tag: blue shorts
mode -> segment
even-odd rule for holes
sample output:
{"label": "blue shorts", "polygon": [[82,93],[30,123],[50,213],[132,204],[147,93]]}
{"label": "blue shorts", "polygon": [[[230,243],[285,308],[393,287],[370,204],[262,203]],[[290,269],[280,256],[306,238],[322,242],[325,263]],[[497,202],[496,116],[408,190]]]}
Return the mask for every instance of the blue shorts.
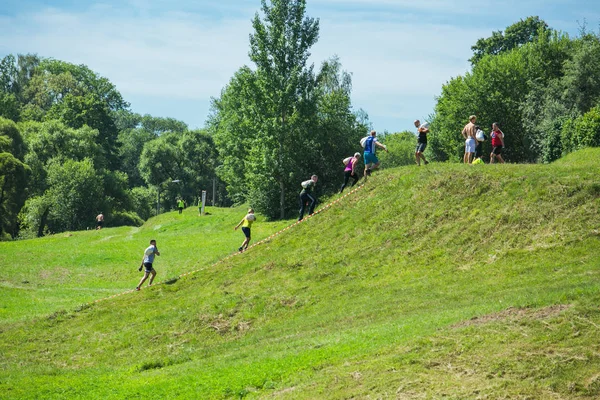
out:
{"label": "blue shorts", "polygon": [[364,152],[364,161],[365,165],[372,164],[378,164],[379,162],[379,161],[375,154],[368,152]]}
{"label": "blue shorts", "polygon": [[428,143],[419,142],[416,147],[415,153],[423,153],[425,151],[427,144]]}
{"label": "blue shorts", "polygon": [[250,239],[251,235],[251,232],[249,227],[241,227],[242,231],[245,235],[245,237]]}

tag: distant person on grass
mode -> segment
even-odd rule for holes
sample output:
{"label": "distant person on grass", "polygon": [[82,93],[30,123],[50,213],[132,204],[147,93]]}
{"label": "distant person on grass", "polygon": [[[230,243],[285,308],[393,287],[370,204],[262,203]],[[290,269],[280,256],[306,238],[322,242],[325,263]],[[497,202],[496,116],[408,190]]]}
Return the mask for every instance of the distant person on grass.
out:
{"label": "distant person on grass", "polygon": [[380,162],[376,156],[376,151],[377,147],[381,148],[388,152],[388,150],[386,146],[378,142],[376,135],[376,131],[372,130],[369,135],[361,140],[361,144],[364,149],[364,161],[365,165],[364,174],[365,179],[370,176],[372,171],[380,166]]}
{"label": "distant person on grass", "polygon": [[493,148],[490,157],[490,163],[493,163],[496,158],[500,163],[505,163],[501,155],[504,147],[504,133],[500,129],[497,123],[493,123],[492,127],[491,138],[491,143]]}
{"label": "distant person on grass", "polygon": [[298,221],[302,220],[304,215],[306,205],[309,203],[309,210],[308,208],[309,215],[312,215],[317,202],[316,198],[312,191],[316,184],[318,180],[318,175],[312,175],[310,179],[301,183],[302,189],[299,196],[300,200],[300,208]]}
{"label": "distant person on grass", "polygon": [[251,239],[251,228],[252,224],[256,219],[254,213],[254,209],[250,208],[247,215],[242,219],[234,229],[235,231],[242,225],[242,231],[245,235],[245,239],[241,246],[237,250],[241,252],[246,250]]}
{"label": "distant person on grass", "polygon": [[104,217],[101,211],[97,216],[96,219],[96,230],[98,230],[102,229],[104,220]]}
{"label": "distant person on grass", "polygon": [[429,163],[423,154],[426,148],[427,144],[427,135],[429,132],[429,124],[427,123],[422,124],[418,119],[414,121],[414,124],[417,129],[418,137],[417,144],[415,152],[415,157],[417,165],[420,166],[421,158],[426,166]]}
{"label": "distant person on grass", "polygon": [[156,275],[156,272],[153,267],[153,263],[155,255],[160,256],[160,254],[156,246],[156,240],[150,240],[150,246],[145,249],[143,258],[142,263],[139,268],[139,272],[145,267],[145,272],[143,277],[136,288],[139,291],[142,285],[150,275],[150,280],[148,286],[151,286],[154,279]]}
{"label": "distant person on grass", "polygon": [[353,183],[352,181],[351,188],[357,183],[360,178],[357,171],[358,167],[358,162],[360,158],[360,153],[356,152],[353,157],[349,157],[344,160],[345,165],[344,174],[344,182],[340,189],[340,193],[342,193],[344,189],[347,185],[351,176],[353,179]]}
{"label": "distant person on grass", "polygon": [[177,203],[178,211],[179,209],[179,214],[182,214],[182,212],[185,206],[185,203],[183,199],[181,198],[179,198]]}
{"label": "distant person on grass", "polygon": [[471,164],[474,155],[476,150],[477,141],[476,140],[476,128],[475,124],[476,120],[476,116],[472,114],[469,118],[469,123],[464,127],[462,131],[462,135],[465,140],[465,151],[463,159],[463,162],[467,164]]}

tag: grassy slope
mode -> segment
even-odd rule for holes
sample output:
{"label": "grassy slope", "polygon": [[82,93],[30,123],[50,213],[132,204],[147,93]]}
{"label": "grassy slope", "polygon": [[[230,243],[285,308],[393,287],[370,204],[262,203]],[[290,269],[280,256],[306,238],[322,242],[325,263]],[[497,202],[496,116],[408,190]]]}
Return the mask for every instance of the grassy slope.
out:
{"label": "grassy slope", "polygon": [[[597,398],[600,394],[599,295],[600,255],[599,225],[600,185],[597,180],[600,150],[586,150],[550,166],[516,165],[469,167],[458,165],[433,165],[384,171],[369,181],[368,186],[330,211],[245,254],[169,285],[163,285],[74,312],[55,313],[49,317],[18,318],[10,307],[0,328],[0,397],[15,398],[217,398],[224,397],[323,398],[375,397],[394,398]],[[158,260],[157,267],[187,269],[204,255],[195,242],[174,239],[188,222],[166,224],[155,232],[162,253],[180,254],[180,263],[169,263],[166,256]],[[87,232],[64,238],[50,239],[67,254],[72,239],[82,234],[81,245],[91,249],[94,245]],[[108,254],[122,253],[121,268],[132,268],[130,258],[137,260],[140,246],[132,246],[130,257],[114,243]],[[115,278],[115,287],[128,289],[138,276],[135,270],[123,282]],[[147,239],[148,229],[115,231],[123,238],[133,234]],[[112,285],[93,277],[82,287],[107,288]],[[240,240],[223,234],[223,254]],[[46,293],[59,299],[67,295],[55,286]],[[10,271],[8,282],[22,279],[18,268]],[[230,210],[213,210],[216,218],[224,218]],[[92,267],[98,260],[82,249]],[[3,253],[20,244],[8,244],[1,248]],[[39,315],[40,310],[27,307],[29,315]],[[39,252],[38,242],[28,244]],[[214,260],[220,249],[208,255]]]}
{"label": "grassy slope", "polygon": [[[235,209],[221,209],[207,208],[208,215],[202,218],[198,216],[197,208],[189,207],[181,216],[176,212],[166,213],[149,221],[141,228],[124,227],[120,228],[106,228],[100,231],[69,232],[40,239],[14,242],[0,242],[0,288],[2,295],[0,306],[0,322],[34,317],[65,309],[72,309],[79,305],[131,289],[137,285],[141,276],[137,269],[150,239],[157,239],[159,248],[164,254],[156,260],[157,282],[176,277],[182,273],[209,265],[234,251],[242,242],[243,234],[232,229],[243,216],[245,211],[243,207]],[[257,224],[252,236],[259,240],[271,234],[272,229],[280,229],[286,223]]]}

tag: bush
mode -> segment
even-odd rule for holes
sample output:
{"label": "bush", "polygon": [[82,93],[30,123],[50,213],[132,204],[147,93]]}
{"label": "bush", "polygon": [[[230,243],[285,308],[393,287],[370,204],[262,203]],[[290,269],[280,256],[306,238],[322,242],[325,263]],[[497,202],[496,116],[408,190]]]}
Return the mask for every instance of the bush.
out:
{"label": "bush", "polygon": [[403,131],[403,132],[385,135],[380,142],[384,143],[387,146],[389,153],[384,151],[378,150],[378,156],[381,160],[382,166],[388,168],[410,165],[415,163],[415,151],[417,140],[416,135],[408,131]]}
{"label": "bush", "polygon": [[144,224],[144,220],[143,220],[134,212],[120,211],[116,211],[111,214],[106,218],[108,226],[140,226]]}
{"label": "bush", "polygon": [[596,106],[583,115],[567,121],[563,126],[561,140],[563,151],[566,153],[572,152],[585,147],[596,147],[600,146],[600,106]]}
{"label": "bush", "polygon": [[575,145],[575,149],[578,149],[586,147],[596,147],[600,146],[600,106],[596,106],[575,121],[575,127],[573,141]]}

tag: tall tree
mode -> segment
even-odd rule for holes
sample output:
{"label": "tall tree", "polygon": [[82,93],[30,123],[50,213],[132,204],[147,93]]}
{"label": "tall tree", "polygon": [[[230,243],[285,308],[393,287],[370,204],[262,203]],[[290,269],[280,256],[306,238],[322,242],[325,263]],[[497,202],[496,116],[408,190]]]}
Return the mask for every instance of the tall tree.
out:
{"label": "tall tree", "polygon": [[548,26],[545,21],[541,20],[538,16],[531,16],[506,28],[505,32],[499,31],[494,31],[490,37],[486,38],[480,38],[471,48],[474,54],[470,61],[474,66],[486,55],[496,55],[513,49],[536,40],[538,36],[548,30]]}
{"label": "tall tree", "polygon": [[307,66],[310,54],[309,49],[317,42],[319,35],[319,21],[305,16],[306,8],[306,0],[273,0],[269,2],[261,0],[263,17],[256,13],[253,22],[254,33],[250,35],[250,59],[255,63],[258,85],[265,94],[261,110],[265,116],[261,129],[261,152],[264,157],[260,164],[278,185],[280,196],[279,202],[280,218],[285,218],[286,200],[286,188],[290,168],[297,160],[290,156],[295,152],[294,147],[303,131],[300,127],[295,125],[294,117],[302,111],[302,102],[309,99],[313,81],[312,68]]}
{"label": "tall tree", "polygon": [[30,173],[30,169],[27,165],[23,163],[24,149],[23,141],[20,133],[14,122],[0,117],[0,241],[7,233],[14,237],[18,231],[17,220],[18,214],[26,199],[26,189]]}

